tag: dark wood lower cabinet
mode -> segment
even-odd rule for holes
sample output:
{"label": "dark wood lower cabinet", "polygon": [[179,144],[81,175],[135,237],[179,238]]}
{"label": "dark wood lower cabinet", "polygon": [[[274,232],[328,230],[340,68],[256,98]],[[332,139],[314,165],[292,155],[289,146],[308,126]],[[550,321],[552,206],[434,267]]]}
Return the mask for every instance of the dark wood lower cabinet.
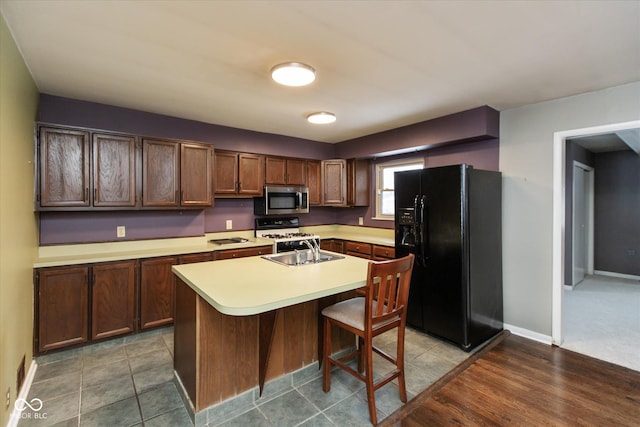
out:
{"label": "dark wood lower cabinet", "polygon": [[176,257],[161,257],[141,260],[140,265],[140,329],[144,330],[150,328],[170,324],[173,322],[174,312],[174,303],[175,293],[174,276],[171,269],[173,265],[178,263]]}
{"label": "dark wood lower cabinet", "polygon": [[172,256],[140,260],[140,329],[143,330],[174,323],[175,278],[171,269],[173,265],[212,261],[214,256],[211,252],[181,255],[177,257]]}
{"label": "dark wood lower cabinet", "polygon": [[37,353],[88,342],[88,307],[89,269],[86,265],[81,267],[45,268],[38,271],[36,277],[36,301],[37,331],[35,335],[36,343],[35,348]]}
{"label": "dark wood lower cabinet", "polygon": [[97,264],[92,267],[93,272],[92,285],[92,317],[91,321],[92,329],[92,339],[95,340],[128,333],[135,332],[135,307],[136,261],[131,261]]}

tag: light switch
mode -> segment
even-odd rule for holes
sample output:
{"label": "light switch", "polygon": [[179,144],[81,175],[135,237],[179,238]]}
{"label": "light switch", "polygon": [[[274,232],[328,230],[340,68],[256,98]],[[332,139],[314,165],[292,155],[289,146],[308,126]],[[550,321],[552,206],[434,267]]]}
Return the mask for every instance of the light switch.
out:
{"label": "light switch", "polygon": [[117,237],[120,238],[126,237],[126,230],[125,226],[117,226]]}
{"label": "light switch", "polygon": [[363,225],[363,217],[359,217],[358,219],[358,223],[359,225]]}
{"label": "light switch", "polygon": [[232,228],[232,220],[230,219],[228,220],[226,220],[226,228],[227,230],[231,230]]}

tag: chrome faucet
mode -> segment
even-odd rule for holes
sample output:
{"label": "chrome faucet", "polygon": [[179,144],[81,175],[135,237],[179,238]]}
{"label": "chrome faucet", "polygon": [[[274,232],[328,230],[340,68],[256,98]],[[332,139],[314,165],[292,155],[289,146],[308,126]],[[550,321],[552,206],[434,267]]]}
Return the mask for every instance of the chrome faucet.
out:
{"label": "chrome faucet", "polygon": [[314,239],[310,239],[312,240],[303,240],[302,242],[308,246],[311,250],[313,254],[314,262],[317,263],[320,261],[320,250],[319,243]]}

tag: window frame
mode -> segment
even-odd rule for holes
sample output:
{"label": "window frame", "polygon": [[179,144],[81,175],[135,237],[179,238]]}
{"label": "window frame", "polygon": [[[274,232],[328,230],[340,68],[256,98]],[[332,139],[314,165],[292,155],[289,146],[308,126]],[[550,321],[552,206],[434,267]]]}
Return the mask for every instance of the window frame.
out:
{"label": "window frame", "polygon": [[390,189],[382,188],[383,182],[383,178],[385,169],[403,166],[415,165],[420,167],[415,169],[421,169],[425,167],[425,159],[422,157],[414,157],[410,158],[401,159],[375,164],[375,176],[374,180],[375,186],[375,216],[371,219],[378,220],[394,221],[396,215],[390,215],[382,214],[381,210],[382,206],[382,195],[383,191],[390,191]]}

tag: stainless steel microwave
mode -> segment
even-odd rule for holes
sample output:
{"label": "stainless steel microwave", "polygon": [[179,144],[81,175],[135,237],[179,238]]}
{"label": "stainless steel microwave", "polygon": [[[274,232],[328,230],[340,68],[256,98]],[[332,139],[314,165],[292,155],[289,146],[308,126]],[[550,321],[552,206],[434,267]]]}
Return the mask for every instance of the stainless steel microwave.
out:
{"label": "stainless steel microwave", "polygon": [[263,196],[254,198],[254,214],[259,215],[296,214],[309,212],[309,205],[308,188],[300,186],[265,186]]}

